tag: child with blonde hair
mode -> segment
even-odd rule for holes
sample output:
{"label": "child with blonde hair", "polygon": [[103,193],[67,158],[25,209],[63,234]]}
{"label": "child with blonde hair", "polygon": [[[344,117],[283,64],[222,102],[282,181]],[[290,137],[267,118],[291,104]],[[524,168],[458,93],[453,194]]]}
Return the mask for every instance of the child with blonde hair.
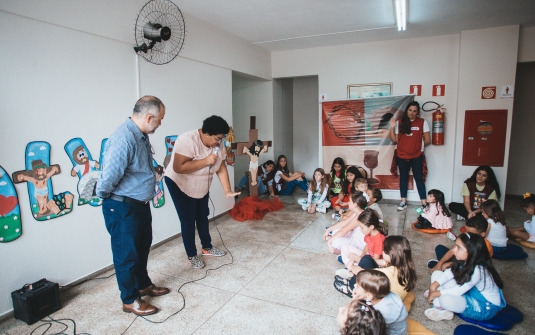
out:
{"label": "child with blonde hair", "polygon": [[322,213],[326,213],[328,207],[330,207],[331,203],[330,201],[326,199],[329,191],[329,188],[325,174],[325,172],[322,168],[318,168],[314,171],[313,178],[309,184],[309,188],[307,192],[309,198],[299,198],[298,203],[302,206],[303,210],[313,213],[317,211]]}

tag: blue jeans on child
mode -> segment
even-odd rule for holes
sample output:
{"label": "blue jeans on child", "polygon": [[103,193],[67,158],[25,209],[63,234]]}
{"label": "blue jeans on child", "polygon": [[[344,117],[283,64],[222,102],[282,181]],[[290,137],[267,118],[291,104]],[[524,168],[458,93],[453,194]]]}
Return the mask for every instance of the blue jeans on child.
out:
{"label": "blue jeans on child", "polygon": [[500,288],[500,305],[496,305],[486,300],[479,290],[474,286],[467,292],[463,296],[466,300],[467,306],[465,310],[460,314],[463,316],[471,319],[478,320],[488,320],[492,318],[502,309],[506,306],[506,303],[503,296],[502,290]]}
{"label": "blue jeans on child", "polygon": [[[260,177],[257,177],[258,193],[259,194],[263,194],[269,191],[268,190],[268,189],[266,185],[265,185]],[[240,178],[240,180],[237,186],[240,188],[247,187],[248,190],[250,185],[249,181],[249,177],[245,174]]]}
{"label": "blue jeans on child", "polygon": [[409,173],[410,169],[412,168],[413,175],[417,188],[420,199],[426,199],[427,195],[425,185],[423,181],[422,173],[423,165],[423,155],[417,158],[409,159],[403,159],[396,156],[396,162],[399,168],[400,181],[399,185],[401,198],[406,198],[408,189]]}
{"label": "blue jeans on child", "polygon": [[289,181],[291,182],[286,182],[286,189],[278,191],[277,194],[280,195],[288,195],[292,194],[293,190],[297,186],[304,190],[305,192],[308,191],[308,184],[307,180],[303,179],[302,181],[297,180]]}
{"label": "blue jeans on child", "polygon": [[111,199],[104,199],[102,207],[106,227],[111,237],[111,245],[113,256],[113,261],[116,273],[116,277],[121,295],[121,299],[124,304],[128,304],[133,303],[135,299],[140,297],[139,290],[149,287],[152,283],[148,275],[147,268],[148,258],[152,241],[152,218],[149,204],[137,204],[121,202]]}

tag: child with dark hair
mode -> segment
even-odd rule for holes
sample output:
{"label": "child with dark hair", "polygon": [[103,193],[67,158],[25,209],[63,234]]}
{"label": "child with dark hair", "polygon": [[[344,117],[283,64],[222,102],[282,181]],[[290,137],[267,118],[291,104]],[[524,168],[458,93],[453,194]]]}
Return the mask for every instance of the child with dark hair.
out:
{"label": "child with dark hair", "polygon": [[371,306],[381,313],[384,319],[385,319],[387,334],[392,335],[404,335],[408,334],[408,325],[407,321],[408,313],[400,297],[394,293],[390,291],[390,282],[387,276],[382,272],[375,270],[363,270],[357,274],[355,288],[353,291],[353,299],[365,300],[367,305]]}
{"label": "child with dark hair", "polygon": [[346,175],[346,168],[344,160],[340,157],[336,157],[333,161],[330,172],[329,177],[329,185],[330,187],[329,200],[334,197],[338,197],[339,193],[343,190],[342,187],[345,181]]}
{"label": "child with dark hair", "polygon": [[356,167],[350,166],[346,171],[346,175],[344,181],[342,185],[342,189],[339,193],[337,197],[332,197],[331,202],[331,206],[335,211],[333,217],[336,221],[340,221],[342,219],[341,212],[343,208],[347,208],[349,200],[351,193],[355,188],[355,181],[360,173]]}
{"label": "child with dark hair", "polygon": [[383,220],[384,225],[388,225],[388,222],[384,221],[383,213],[378,203],[378,202],[382,200],[382,193],[380,189],[378,188],[371,188],[367,190],[368,199],[368,208],[375,210],[379,216],[380,220]]}
{"label": "child with dark hair", "polygon": [[495,316],[506,304],[502,291],[504,284],[493,265],[483,237],[477,234],[467,233],[459,236],[453,249],[456,260],[451,268],[441,271],[435,271],[431,277],[431,285],[426,297],[429,303],[433,304],[434,308],[427,309],[424,314],[433,321],[448,320],[453,319],[453,313],[458,313],[465,317],[476,320],[488,320]]}
{"label": "child with dark hair", "polygon": [[371,306],[366,304],[365,301],[354,299],[347,306],[341,307],[340,306],[336,320],[341,328],[340,335],[387,335],[385,321],[381,313]]}
{"label": "child with dark hair", "polygon": [[521,201],[521,206],[528,214],[532,216],[532,219],[525,221],[523,227],[509,228],[509,235],[515,238],[517,238],[528,242],[535,243],[535,195],[528,192],[522,196],[524,196],[522,203]]}
{"label": "child with dark hair", "polygon": [[451,218],[451,214],[445,204],[444,198],[444,194],[439,190],[433,189],[428,192],[426,207],[424,205],[423,211],[418,218],[418,223],[415,224],[415,228],[420,229],[451,229],[453,225]]}
{"label": "child with dark hair", "polygon": [[[491,243],[485,238],[487,234],[488,226],[489,225],[487,221],[484,217],[480,215],[476,215],[466,221],[466,225],[460,229],[462,231],[477,234],[483,237],[485,244],[486,242],[487,250],[492,258],[493,253],[493,249]],[[437,259],[433,259],[428,261],[428,267],[433,269],[433,271],[440,270],[444,271],[446,269],[452,266],[454,259],[454,255],[453,248],[449,249],[449,248],[443,245],[438,245],[435,249]],[[456,236],[453,234],[450,235],[456,239]]]}
{"label": "child with dark hair", "polygon": [[486,239],[492,244],[493,253],[502,253],[506,252],[508,239],[506,232],[506,227],[505,218],[499,204],[496,200],[488,200],[481,205],[483,217],[488,221],[488,227]]}
{"label": "child with dark hair", "polygon": [[[271,160],[269,160],[264,163],[258,167],[258,175],[257,179],[258,189],[258,194],[263,194],[269,191],[270,193],[270,197],[273,197],[274,195],[273,187],[272,186],[273,180],[267,180],[268,174],[274,169],[275,163]],[[241,188],[245,187],[249,188],[249,176],[245,173],[241,178],[237,186],[237,191],[241,190]]]}

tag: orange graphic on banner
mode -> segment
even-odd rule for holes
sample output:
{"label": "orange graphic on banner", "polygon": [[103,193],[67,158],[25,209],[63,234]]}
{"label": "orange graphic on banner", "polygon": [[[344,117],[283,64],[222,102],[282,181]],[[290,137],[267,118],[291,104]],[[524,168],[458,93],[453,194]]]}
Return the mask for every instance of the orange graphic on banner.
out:
{"label": "orange graphic on banner", "polygon": [[482,87],[482,90],[481,99],[495,99],[496,97],[496,86],[490,86],[488,87]]}

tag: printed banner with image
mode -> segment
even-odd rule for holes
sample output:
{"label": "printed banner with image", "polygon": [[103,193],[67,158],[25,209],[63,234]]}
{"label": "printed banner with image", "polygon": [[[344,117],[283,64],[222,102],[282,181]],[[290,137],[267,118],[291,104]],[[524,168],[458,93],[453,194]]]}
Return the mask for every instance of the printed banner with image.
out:
{"label": "printed banner with image", "polygon": [[[384,189],[399,189],[399,178],[391,175],[390,170],[395,147],[390,139],[390,119],[400,119],[407,105],[414,100],[414,95],[407,95],[334,101],[322,102],[322,130],[323,166],[326,171],[330,171],[333,160],[337,157],[343,158],[346,165],[354,165],[363,167],[368,173],[369,186]],[[409,189],[413,190],[413,179],[409,177]]]}

